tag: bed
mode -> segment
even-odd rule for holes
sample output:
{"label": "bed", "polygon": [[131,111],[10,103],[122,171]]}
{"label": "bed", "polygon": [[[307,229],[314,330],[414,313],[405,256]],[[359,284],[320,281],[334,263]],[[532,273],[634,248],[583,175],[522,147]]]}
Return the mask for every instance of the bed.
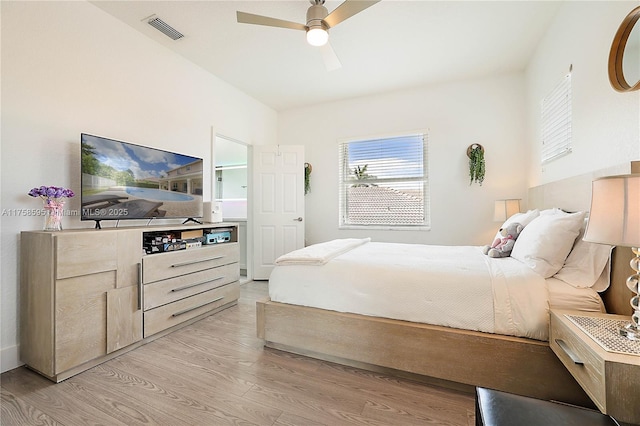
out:
{"label": "bed", "polygon": [[[592,178],[600,176],[635,171],[640,163],[634,163],[534,188],[529,192],[530,219],[518,240],[524,239],[518,254],[514,246],[513,258],[489,259],[476,247],[446,247],[376,243],[365,239],[347,239],[325,244],[333,247],[311,247],[296,255],[284,256],[270,278],[270,300],[257,303],[258,333],[268,347],[371,370],[391,373],[460,389],[481,386],[533,397],[591,406],[590,400],[552,352],[548,344],[548,308],[606,310],[613,313],[630,314],[629,293],[624,284],[631,252],[621,248],[607,252],[607,264],[585,272],[580,260],[584,258],[585,246],[577,248],[584,225],[584,211],[588,210]],[[562,221],[559,231],[571,233],[560,265],[538,261],[530,252],[537,250],[540,223]],[[436,287],[421,294],[418,259],[435,258],[425,269],[436,270]],[[438,298],[456,315],[448,315],[435,305]],[[402,285],[384,286],[384,277]],[[451,293],[448,289],[460,287],[464,283],[464,290]],[[366,293],[370,287],[377,289],[377,294]],[[518,221],[527,221],[529,217],[518,216]],[[574,269],[568,268],[571,257]],[[447,271],[457,272],[448,278]]]}

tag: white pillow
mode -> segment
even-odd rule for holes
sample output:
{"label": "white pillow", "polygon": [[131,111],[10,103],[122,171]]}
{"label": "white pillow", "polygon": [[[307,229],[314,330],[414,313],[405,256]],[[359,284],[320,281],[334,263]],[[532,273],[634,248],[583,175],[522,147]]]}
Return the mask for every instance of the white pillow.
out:
{"label": "white pillow", "polygon": [[554,275],[562,268],[567,257],[571,250],[582,225],[586,212],[581,212],[570,214],[562,212],[540,215],[527,225],[517,239],[510,256],[516,258],[527,265],[544,278],[548,278]]}
{"label": "white pillow", "polygon": [[524,228],[540,214],[539,210],[535,209],[534,210],[530,210],[524,213],[517,213],[508,218],[504,223],[501,228],[503,228],[510,224],[515,222],[520,223]]}
{"label": "white pillow", "polygon": [[611,264],[610,259],[606,264],[600,276],[596,282],[591,288],[593,290],[598,292],[602,292],[606,290],[610,286],[611,268]]}
{"label": "white pillow", "polygon": [[569,214],[566,212],[558,208],[549,208],[551,209],[547,209],[540,211],[540,215],[554,215],[558,214],[560,215],[564,215]]}
{"label": "white pillow", "polygon": [[583,240],[585,229],[583,225],[574,245],[563,266],[555,277],[577,288],[583,288],[590,287],[597,291],[604,291],[609,285],[610,259],[613,246],[588,242]]}
{"label": "white pillow", "polygon": [[[503,224],[499,229],[506,228],[509,224],[514,223],[520,223],[524,227],[537,217],[539,216],[539,210],[535,209],[534,210],[530,210],[524,213],[516,213],[509,217]],[[494,238],[494,239],[501,239],[500,231],[498,230]]]}

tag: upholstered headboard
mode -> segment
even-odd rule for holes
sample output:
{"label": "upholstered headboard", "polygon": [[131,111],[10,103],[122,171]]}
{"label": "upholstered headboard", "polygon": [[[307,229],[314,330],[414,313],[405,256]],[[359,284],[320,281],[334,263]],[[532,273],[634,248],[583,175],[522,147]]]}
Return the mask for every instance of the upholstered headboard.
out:
{"label": "upholstered headboard", "polygon": [[[528,207],[542,209],[557,207],[567,211],[586,211],[590,209],[592,181],[600,177],[613,175],[633,173],[640,173],[640,161],[632,161],[632,162],[588,173],[530,188],[528,192]],[[601,295],[608,312],[625,315],[631,315],[632,309],[629,302],[632,294],[626,285],[626,279],[632,272],[629,263],[632,257],[631,249],[626,247],[616,247],[613,254],[611,273],[611,286]]]}

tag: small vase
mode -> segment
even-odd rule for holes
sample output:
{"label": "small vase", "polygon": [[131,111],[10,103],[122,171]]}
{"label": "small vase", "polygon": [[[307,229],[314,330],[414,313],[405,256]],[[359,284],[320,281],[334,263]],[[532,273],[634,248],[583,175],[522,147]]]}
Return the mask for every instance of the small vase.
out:
{"label": "small vase", "polygon": [[45,220],[43,229],[46,231],[62,231],[62,224],[64,201],[60,201],[51,199],[45,199],[44,202],[44,216]]}

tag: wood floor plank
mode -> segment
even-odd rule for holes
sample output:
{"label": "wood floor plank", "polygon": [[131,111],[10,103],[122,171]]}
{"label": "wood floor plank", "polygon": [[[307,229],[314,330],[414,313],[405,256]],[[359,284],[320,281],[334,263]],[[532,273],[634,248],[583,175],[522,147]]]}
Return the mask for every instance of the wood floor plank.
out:
{"label": "wood floor plank", "polygon": [[[164,402],[159,398],[148,398],[144,401],[140,401],[129,392],[132,383],[147,383],[134,377],[124,377],[115,373],[103,374],[105,368],[100,365],[67,380],[67,383],[74,388],[76,397],[89,405],[93,405],[113,417],[112,422],[118,421],[128,425],[188,425],[180,416],[167,411]],[[147,386],[147,392],[155,397],[163,391],[156,386],[152,384]]]}
{"label": "wood floor plank", "polygon": [[[294,374],[284,375],[281,372],[262,370],[259,374],[256,385],[273,391],[291,395],[302,395],[324,406],[332,407],[349,412],[360,413],[364,408],[366,401],[360,394],[353,393],[333,386],[331,382],[324,380],[320,377],[316,376],[303,376]],[[253,387],[251,391],[255,391],[257,387]],[[245,395],[246,399],[251,396]]]}
{"label": "wood floor plank", "polygon": [[3,426],[54,425],[76,426],[113,425],[179,426],[183,425],[214,426],[228,424],[293,426],[346,425],[436,425],[473,426],[475,421],[473,394],[417,382],[404,378],[331,363],[264,347],[264,341],[256,337],[255,301],[268,298],[267,282],[249,282],[242,285],[238,304],[68,379],[58,385],[23,367],[1,374],[2,404],[0,422]]}
{"label": "wood floor plank", "polygon": [[327,425],[388,425],[388,423],[380,422],[374,419],[363,416],[358,412],[347,411],[306,394],[272,388],[265,386],[255,385],[245,396],[245,398],[268,405],[273,406],[302,418],[307,419]]}
{"label": "wood floor plank", "polygon": [[319,422],[306,418],[301,417],[285,412],[275,421],[274,426],[298,426],[302,425],[307,426],[324,426],[324,423]]}
{"label": "wood floor plank", "polygon": [[[69,381],[57,384],[21,366],[21,368],[2,374],[2,389],[11,392],[21,401],[28,406],[37,407],[57,423],[68,425],[126,425],[127,423],[118,421],[111,416],[109,412],[99,408],[100,404],[93,400],[88,404],[76,396],[75,389]],[[0,423],[6,424],[1,420]]]}
{"label": "wood floor plank", "polygon": [[1,401],[0,405],[2,424],[7,425],[20,425],[24,424],[39,425],[61,425],[59,423],[35,407],[27,403],[22,399],[3,389],[1,390]]}
{"label": "wood floor plank", "polygon": [[155,347],[153,353],[149,354],[137,352],[130,355],[144,360],[155,365],[167,367],[179,370],[185,377],[206,382],[211,389],[219,389],[225,392],[240,396],[247,392],[254,383],[245,379],[239,374],[233,375],[229,372],[249,366],[254,363],[243,364],[240,360],[236,362],[222,358],[217,358],[205,352],[194,350],[184,352],[184,346],[171,344],[177,348],[182,348],[176,353],[174,348],[168,347]]}
{"label": "wood floor plank", "polygon": [[270,407],[255,403],[251,403],[242,397],[223,390],[212,388],[210,379],[202,379],[202,376],[185,376],[181,370],[163,368],[153,364],[144,359],[131,356],[129,357],[121,357],[110,363],[113,368],[132,374],[143,372],[146,379],[166,389],[171,389],[174,394],[179,395],[183,398],[180,402],[190,407],[199,405],[198,409],[206,411],[219,410],[231,416],[235,416],[253,424],[273,424],[276,418],[281,415],[281,411]]}
{"label": "wood floor plank", "polygon": [[[172,358],[172,353],[176,348],[186,348],[188,345],[176,346],[169,348],[159,348],[155,345],[153,358],[146,361],[146,356],[140,351],[135,351],[122,357],[123,359],[139,357],[140,361],[160,365],[166,365],[171,362],[183,363],[216,362],[215,366],[220,370],[212,372],[206,370],[206,364],[201,364],[197,374],[190,379],[197,382],[211,373],[216,374],[218,381],[233,384],[262,384],[281,390],[286,390],[296,393],[305,393],[323,401],[328,404],[338,406],[348,410],[356,410],[361,411],[367,399],[359,397],[348,389],[343,390],[334,386],[332,381],[317,377],[311,380],[309,374],[313,370],[317,370],[318,366],[300,359],[298,363],[292,363],[290,358],[285,358],[287,364],[277,362],[281,357],[274,355],[272,351],[259,351],[259,357],[252,367],[247,364],[239,368],[239,364],[233,356],[225,354],[217,359],[211,354],[194,359],[195,351],[190,354],[185,353],[176,358]],[[189,340],[185,335],[187,332],[182,333],[178,339],[183,342]],[[311,365],[312,370],[305,368]],[[264,360],[269,357],[272,361]],[[244,388],[243,393],[248,390]]]}
{"label": "wood floor plank", "polygon": [[111,377],[117,376],[127,379],[134,386],[122,388],[122,392],[126,394],[129,400],[135,400],[139,403],[145,405],[153,404],[167,416],[175,417],[177,420],[164,421],[158,424],[215,425],[222,425],[251,424],[270,425],[281,411],[276,410],[274,414],[265,416],[266,409],[257,415],[254,413],[250,416],[259,421],[248,421],[241,416],[251,417],[247,414],[255,410],[256,404],[247,404],[232,408],[228,398],[218,400],[212,394],[210,398],[205,398],[207,394],[203,395],[197,399],[185,394],[180,390],[176,390],[175,382],[165,388],[165,381],[151,375],[146,371],[140,376],[132,376],[127,372],[109,365],[97,368],[95,372],[101,376],[105,374]]}

